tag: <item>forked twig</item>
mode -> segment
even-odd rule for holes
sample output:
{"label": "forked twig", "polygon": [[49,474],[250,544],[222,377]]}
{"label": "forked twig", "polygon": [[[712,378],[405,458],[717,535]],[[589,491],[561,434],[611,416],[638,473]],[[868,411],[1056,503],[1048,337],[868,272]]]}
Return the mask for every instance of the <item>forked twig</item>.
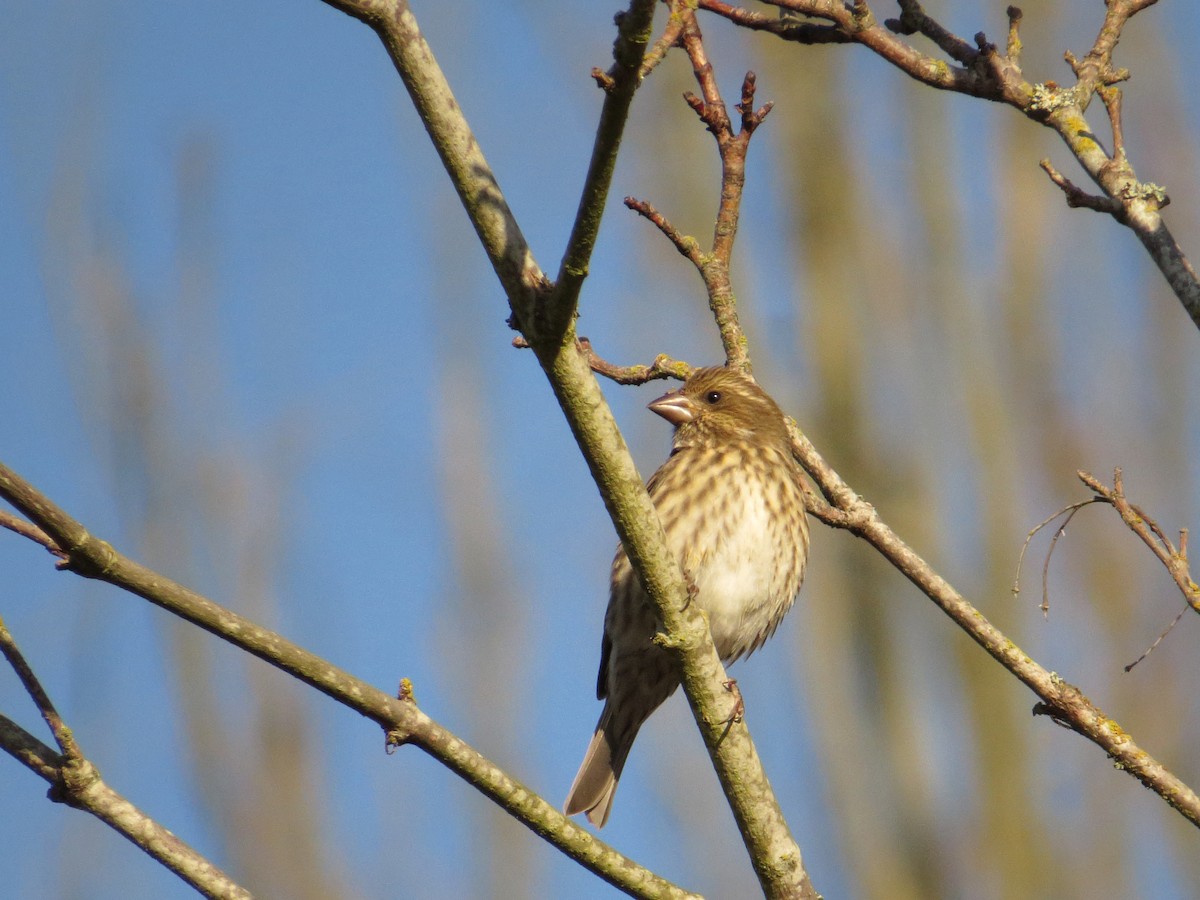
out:
{"label": "forked twig", "polygon": [[1012,592],[1015,596],[1020,593],[1020,579],[1024,558],[1033,538],[1043,529],[1059,518],[1065,515],[1065,519],[1055,531],[1049,546],[1042,570],[1042,602],[1039,608],[1043,611],[1044,617],[1048,617],[1049,606],[1048,593],[1048,576],[1051,559],[1058,541],[1065,533],[1067,527],[1073,518],[1083,507],[1100,501],[1095,497],[1066,506],[1052,515],[1029,531],[1020,552]]}
{"label": "forked twig", "polygon": [[[1125,495],[1122,469],[1114,468],[1112,488],[1106,486],[1089,473],[1080,470],[1077,474],[1081,481],[1095,493],[1097,501],[1107,503],[1115,508],[1122,520],[1146,545],[1166,568],[1180,590],[1188,607],[1200,614],[1200,587],[1191,576],[1187,555],[1188,529],[1181,529],[1178,548],[1173,544],[1159,525],[1138,506],[1129,502]],[[1163,640],[1183,617],[1186,608],[1175,619],[1137,659],[1124,667],[1126,673],[1148,656]]]}
{"label": "forked twig", "polygon": [[4,623],[0,618],[0,652],[12,667],[49,727],[61,752],[57,753],[8,718],[0,715],[0,747],[50,784],[49,799],[89,813],[105,822],[206,896],[228,898],[232,900],[249,900],[251,894],[204,857],[105,783],[95,765],[86,758]]}

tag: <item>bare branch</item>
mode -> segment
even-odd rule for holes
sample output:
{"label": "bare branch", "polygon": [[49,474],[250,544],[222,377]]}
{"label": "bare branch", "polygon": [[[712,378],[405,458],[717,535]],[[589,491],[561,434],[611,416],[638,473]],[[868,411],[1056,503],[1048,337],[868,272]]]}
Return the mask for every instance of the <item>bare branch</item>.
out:
{"label": "bare branch", "polygon": [[[1128,70],[1112,66],[1112,55],[1128,20],[1155,0],[1106,0],[1106,16],[1093,46],[1082,59],[1065,54],[1077,79],[1075,86],[1064,89],[1052,81],[1029,83],[1020,69],[1019,9],[1010,6],[1006,53],[1002,53],[979,32],[974,46],[946,29],[928,15],[916,0],[900,0],[901,16],[879,27],[865,2],[845,3],[838,0],[771,0],[792,13],[829,23],[822,27],[835,30],[841,42],[861,44],[909,76],[932,87],[1004,103],[1059,134],[1088,176],[1101,188],[1104,198],[1095,198],[1081,191],[1060,175],[1050,174],[1058,186],[1063,189],[1069,204],[1108,213],[1135,233],[1198,328],[1200,324],[1200,278],[1162,219],[1159,211],[1168,203],[1165,190],[1157,184],[1140,182],[1127,158],[1120,129],[1119,98],[1104,90],[1129,77]],[[782,23],[719,0],[697,0],[697,6],[741,26],[799,40]],[[1105,100],[1117,147],[1111,156],[1102,148],[1084,114],[1096,92]],[[933,42],[951,61],[924,54],[901,38],[919,34]]]}
{"label": "bare branch", "polygon": [[1186,606],[1174,618],[1171,622],[1146,649],[1133,661],[1122,668],[1127,673],[1150,655],[1162,642],[1175,627],[1180,623],[1187,611]]}
{"label": "bare branch", "polygon": [[579,342],[580,347],[587,356],[592,371],[620,384],[629,385],[640,385],[654,380],[669,379],[686,380],[693,368],[686,363],[672,358],[665,354],[659,354],[650,365],[619,366],[606,361],[595,352],[590,341],[585,337],[580,337]]}
{"label": "bare branch", "polygon": [[721,190],[711,249],[704,253],[694,238],[682,235],[648,202],[626,197],[626,205],[654,223],[698,270],[705,285],[711,311],[717,324],[728,365],[749,372],[751,367],[746,338],[738,320],[737,305],[730,275],[730,263],[737,232],[745,180],[746,157],[751,136],[769,113],[772,105],[767,103],[756,109],[754,103],[757,80],[753,72],[745,74],[737,107],[740,118],[739,130],[735,131],[706,52],[694,10],[681,2],[673,6],[672,16],[681,22],[680,43],[687,53],[701,96],[688,93],[683,97],[715,138],[722,166]]}
{"label": "bare branch", "polygon": [[65,724],[4,623],[0,619],[0,652],[10,664],[47,723],[62,752],[58,754],[6,717],[0,715],[0,748],[50,784],[50,799],[90,813],[103,821],[207,897],[248,900],[250,893],[204,857],[104,783],[95,767],[82,753],[71,731]]}
{"label": "bare branch", "polygon": [[844,528],[861,537],[910,580],[978,644],[1041,699],[1034,714],[1045,714],[1091,741],[1105,751],[1118,767],[1131,774],[1195,826],[1200,826],[1200,800],[1195,791],[1135,743],[1132,737],[1074,686],[1035,662],[938,574],[884,523],[875,509],[844,482],[801,431],[793,429],[792,451],[824,496],[810,495],[809,514],[835,527]]}
{"label": "bare branch", "polygon": [[0,463],[0,495],[40,526],[68,554],[65,569],[124,589],[250,653],[379,724],[391,740],[396,735],[435,758],[545,840],[611,884],[637,896],[683,897],[691,895],[616,852],[508,774],[478,751],[428,717],[415,703],[393,697],[240,615],[131,560],[95,536],[9,468]]}
{"label": "bare branch", "polygon": [[1086,208],[1120,217],[1122,213],[1122,206],[1111,198],[1089,194],[1066,178],[1053,166],[1048,158],[1044,158],[1038,163],[1051,179],[1063,192],[1066,198],[1068,206],[1075,208]]}
{"label": "bare branch", "polygon": [[1180,590],[1186,603],[1195,611],[1200,613],[1200,587],[1191,576],[1186,553],[1186,530],[1181,531],[1181,549],[1177,549],[1158,524],[1136,505],[1130,503],[1124,493],[1122,471],[1117,467],[1114,471],[1112,488],[1107,487],[1092,475],[1081,470],[1077,474],[1081,481],[1097,495],[1097,500],[1110,504],[1117,510],[1122,520],[1146,545],[1166,568]]}

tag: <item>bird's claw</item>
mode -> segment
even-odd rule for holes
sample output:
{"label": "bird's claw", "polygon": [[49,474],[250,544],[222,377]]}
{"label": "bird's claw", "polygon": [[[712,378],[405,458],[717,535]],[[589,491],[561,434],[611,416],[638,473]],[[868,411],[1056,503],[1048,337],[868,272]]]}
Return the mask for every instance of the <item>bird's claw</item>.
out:
{"label": "bird's claw", "polygon": [[729,716],[725,721],[730,724],[739,723],[743,720],[745,708],[744,700],[738,687],[736,679],[729,679],[722,683],[726,691],[734,695],[734,702],[732,710]]}

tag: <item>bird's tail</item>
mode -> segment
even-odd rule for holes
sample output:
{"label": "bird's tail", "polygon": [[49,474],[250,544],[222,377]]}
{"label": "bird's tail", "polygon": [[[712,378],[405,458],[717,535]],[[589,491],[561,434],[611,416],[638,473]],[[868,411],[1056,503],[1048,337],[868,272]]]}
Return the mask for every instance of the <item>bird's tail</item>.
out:
{"label": "bird's tail", "polygon": [[598,828],[602,828],[608,820],[619,777],[644,717],[624,722],[614,721],[611,700],[606,703],[580,768],[571,787],[564,805],[564,811],[568,815],[585,812],[589,821]]}

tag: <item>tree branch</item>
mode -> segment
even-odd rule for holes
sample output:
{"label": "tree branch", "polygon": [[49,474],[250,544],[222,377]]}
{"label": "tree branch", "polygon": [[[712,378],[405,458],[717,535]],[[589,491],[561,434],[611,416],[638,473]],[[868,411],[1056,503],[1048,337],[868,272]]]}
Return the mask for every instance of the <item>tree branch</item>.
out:
{"label": "tree branch", "polygon": [[1178,549],[1166,535],[1162,528],[1138,506],[1129,502],[1124,493],[1122,469],[1118,468],[1114,470],[1113,487],[1107,487],[1091,474],[1081,470],[1077,474],[1081,481],[1096,493],[1097,499],[1110,505],[1117,511],[1123,521],[1147,546],[1165,567],[1175,582],[1188,606],[1200,614],[1200,587],[1191,577],[1187,554],[1187,529],[1182,529]]}
{"label": "tree branch", "polygon": [[1091,702],[1079,689],[1036,663],[991,623],[889,528],[870,504],[849,487],[827,463],[804,434],[795,428],[792,435],[792,451],[816,483],[825,499],[810,494],[809,513],[832,527],[844,528],[864,539],[912,582],[992,657],[1033,691],[1042,701],[1034,707],[1034,714],[1045,714],[1091,741],[1105,751],[1117,767],[1131,774],[1194,825],[1200,826],[1200,796],[1134,742],[1129,734]]}
{"label": "tree branch", "polygon": [[499,768],[493,762],[421,711],[409,696],[400,698],[391,696],[270,631],[126,557],[95,536],[9,468],[0,463],[0,495],[28,517],[67,554],[59,568],[108,583],[135,594],[267,662],[382,726],[390,744],[409,743],[429,754],[551,844],[611,884],[637,897],[684,897],[692,895],[619,854]]}
{"label": "tree branch", "polygon": [[[1010,105],[1032,120],[1054,130],[1111,203],[1098,202],[1046,169],[1066,192],[1069,204],[1106,212],[1135,233],[1195,324],[1200,328],[1200,279],[1161,217],[1160,209],[1168,203],[1163,187],[1139,181],[1124,152],[1119,123],[1119,90],[1112,85],[1129,77],[1129,71],[1112,67],[1112,55],[1127,20],[1156,0],[1107,0],[1105,19],[1092,48],[1081,61],[1068,52],[1065,57],[1078,78],[1074,87],[1064,88],[1049,80],[1031,85],[1020,71],[1019,9],[1010,6],[1007,47],[1004,54],[980,32],[975,37],[975,47],[948,31],[925,13],[917,0],[900,0],[902,15],[880,26],[864,0],[770,0],[782,9],[828,23],[823,26],[797,26],[718,0],[697,0],[697,5],[740,26],[805,43],[813,28],[832,29],[842,42],[861,44],[912,78],[930,86]],[[1105,96],[1117,149],[1110,155],[1103,149],[1084,114],[1095,93]],[[901,37],[917,34],[929,39],[954,62],[920,52]]]}
{"label": "tree branch", "polygon": [[549,281],[534,259],[528,244],[465,117],[406,0],[323,0],[331,6],[365,23],[378,35],[401,78],[501,283],[505,286],[514,313],[530,331],[537,331],[537,306],[549,289]]}
{"label": "tree branch", "polygon": [[250,893],[204,857],[107,785],[96,768],[82,753],[70,729],[66,727],[50,699],[16,644],[4,622],[0,619],[0,652],[10,664],[47,723],[62,753],[58,754],[6,717],[0,715],[0,748],[51,785],[48,796],[53,800],[92,814],[132,842],[207,897],[235,900],[248,900]]}
{"label": "tree branch", "polygon": [[629,11],[620,19],[613,74],[599,79],[607,94],[586,187],[557,283],[550,287],[533,259],[429,47],[422,39],[411,11],[403,0],[327,0],[330,4],[367,23],[379,33],[420,113],[509,298],[513,325],[520,330],[544,370],[631,561],[658,610],[668,645],[678,651],[682,684],[764,890],[768,896],[815,896],[796,844],[788,830],[744,723],[725,730],[729,699],[722,685],[727,679],[700,611],[687,601],[687,590],[679,565],[667,547],[663,529],[610,410],[575,336],[574,321],[579,287],[587,267],[606,192],[615,140],[633,92],[610,82],[639,78],[655,0],[631,0]]}

